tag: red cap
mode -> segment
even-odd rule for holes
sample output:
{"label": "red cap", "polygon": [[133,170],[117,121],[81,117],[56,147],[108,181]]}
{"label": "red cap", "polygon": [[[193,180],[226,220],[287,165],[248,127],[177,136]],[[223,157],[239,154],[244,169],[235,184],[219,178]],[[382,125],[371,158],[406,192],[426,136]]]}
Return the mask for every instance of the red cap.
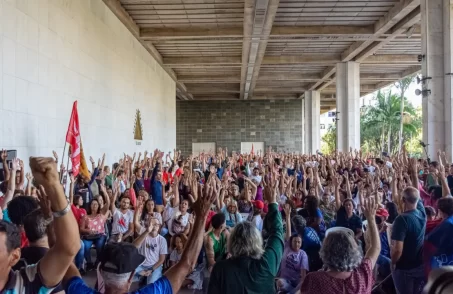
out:
{"label": "red cap", "polygon": [[382,208],[378,209],[376,212],[376,216],[387,218],[389,215],[388,211],[386,209]]}
{"label": "red cap", "polygon": [[265,208],[264,207],[264,203],[260,200],[255,200],[257,201],[252,201],[252,202],[256,208],[261,209]]}

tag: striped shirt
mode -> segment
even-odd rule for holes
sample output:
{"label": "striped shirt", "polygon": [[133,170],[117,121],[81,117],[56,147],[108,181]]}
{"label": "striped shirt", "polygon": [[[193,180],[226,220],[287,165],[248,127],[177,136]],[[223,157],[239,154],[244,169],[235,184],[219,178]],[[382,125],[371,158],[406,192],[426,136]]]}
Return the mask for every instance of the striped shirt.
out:
{"label": "striped shirt", "polygon": [[10,271],[7,282],[3,290],[0,291],[1,294],[33,294],[37,293],[42,294],[48,294],[52,293],[57,286],[51,288],[47,288],[42,282],[41,275],[38,270],[38,264],[34,264],[23,268],[17,271]]}

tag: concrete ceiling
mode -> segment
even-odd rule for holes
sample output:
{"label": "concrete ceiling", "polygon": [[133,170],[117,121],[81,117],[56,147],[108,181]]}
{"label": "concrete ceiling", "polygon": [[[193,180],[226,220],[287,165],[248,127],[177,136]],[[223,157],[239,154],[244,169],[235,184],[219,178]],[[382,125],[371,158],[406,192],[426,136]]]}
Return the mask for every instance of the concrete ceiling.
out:
{"label": "concrete ceiling", "polygon": [[177,83],[177,98],[183,100],[272,99],[286,99],[301,98],[305,90],[321,90],[321,112],[335,108],[335,64],[344,61],[356,61],[361,63],[361,95],[368,94],[408,75],[416,73],[421,69],[417,56],[421,53],[420,10],[420,0],[196,0],[103,0],[106,4],[172,77]]}

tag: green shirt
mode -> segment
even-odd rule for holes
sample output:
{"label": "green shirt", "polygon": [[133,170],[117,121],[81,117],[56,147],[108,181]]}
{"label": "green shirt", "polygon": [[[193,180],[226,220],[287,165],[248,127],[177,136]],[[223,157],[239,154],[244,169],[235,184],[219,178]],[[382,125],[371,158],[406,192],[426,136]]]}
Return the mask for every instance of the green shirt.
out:
{"label": "green shirt", "polygon": [[113,187],[113,176],[114,175],[110,174],[106,176],[105,179],[105,183],[106,187]]}
{"label": "green shirt", "polygon": [[220,235],[220,236],[219,240],[216,239],[214,233],[215,232],[210,232],[209,235],[213,242],[213,248],[215,257],[214,258],[216,262],[220,260],[224,257],[226,250],[226,238],[223,233],[223,231]]}
{"label": "green shirt", "polygon": [[215,264],[210,277],[208,293],[214,293],[218,294],[223,293],[233,293],[237,294],[244,293],[252,294],[275,293],[274,280],[278,272],[284,249],[283,228],[281,215],[278,209],[278,204],[274,203],[268,205],[268,213],[264,221],[264,227],[269,233],[269,238],[267,242],[263,256],[259,259],[254,259],[242,256],[220,261]]}

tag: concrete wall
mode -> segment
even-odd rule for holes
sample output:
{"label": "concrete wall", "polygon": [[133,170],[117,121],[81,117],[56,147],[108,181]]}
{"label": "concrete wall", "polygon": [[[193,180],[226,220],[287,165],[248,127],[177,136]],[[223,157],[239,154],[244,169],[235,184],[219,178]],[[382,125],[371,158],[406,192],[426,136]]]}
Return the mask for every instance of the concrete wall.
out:
{"label": "concrete wall", "polygon": [[291,152],[301,151],[302,141],[302,100],[289,100],[279,101],[269,100],[267,101],[185,101],[177,102],[177,146],[185,155],[192,153],[192,142],[216,142],[217,147],[228,147],[229,151],[240,151],[241,142],[265,142],[265,148],[272,145],[273,149]]}
{"label": "concrete wall", "polygon": [[[108,165],[125,152],[158,148],[171,151],[176,143],[175,83],[105,5],[102,0],[0,0],[0,148],[17,149],[20,158],[25,159],[31,155],[51,155],[54,149],[61,155],[73,101],[78,100],[82,139],[86,155],[96,157],[106,151]],[[137,146],[133,134],[136,109],[140,109],[142,116],[143,138],[141,146]]]}

